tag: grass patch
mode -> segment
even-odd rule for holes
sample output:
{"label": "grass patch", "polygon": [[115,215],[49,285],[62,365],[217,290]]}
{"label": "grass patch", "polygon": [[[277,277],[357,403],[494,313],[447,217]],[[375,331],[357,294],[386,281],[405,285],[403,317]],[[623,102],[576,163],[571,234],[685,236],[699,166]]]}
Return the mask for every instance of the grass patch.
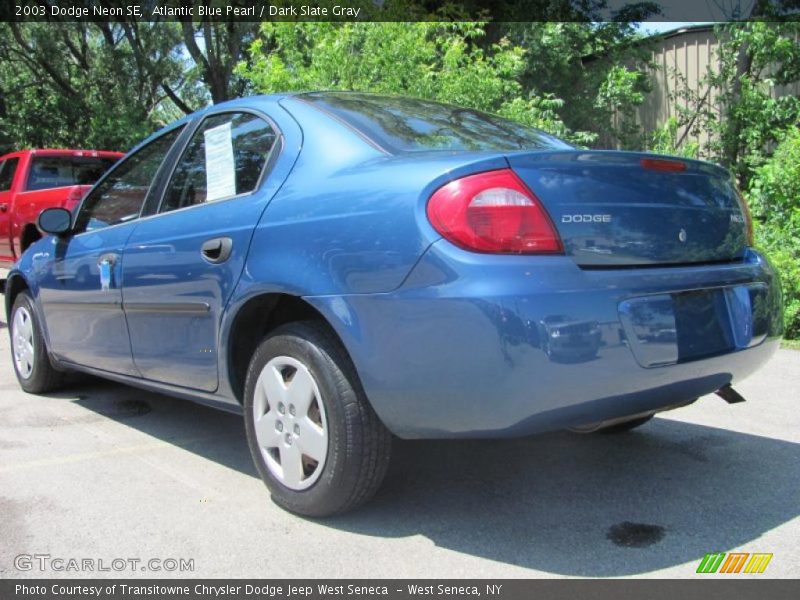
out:
{"label": "grass patch", "polygon": [[800,350],[800,339],[783,339],[781,342],[781,348],[787,349]]}

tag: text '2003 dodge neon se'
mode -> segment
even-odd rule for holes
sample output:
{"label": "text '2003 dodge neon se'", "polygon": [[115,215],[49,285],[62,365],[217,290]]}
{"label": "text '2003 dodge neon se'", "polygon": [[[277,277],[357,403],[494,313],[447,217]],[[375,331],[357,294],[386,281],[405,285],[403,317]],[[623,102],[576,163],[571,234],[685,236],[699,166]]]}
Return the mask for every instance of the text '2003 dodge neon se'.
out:
{"label": "text '2003 dodge neon se'", "polygon": [[349,510],[370,498],[385,475],[393,434],[403,438],[508,437],[568,427],[584,431],[632,429],[659,412],[716,391],[730,401],[740,399],[730,386],[756,370],[775,350],[782,330],[780,285],[768,261],[751,247],[749,214],[727,171],[711,164],[640,153],[580,150],[534,129],[471,110],[406,98],[328,92],[248,98],[220,104],[171,125],[139,145],[97,183],[74,214],[56,207],[41,213],[39,227],[52,235],[32,245],[9,275],[6,294],[15,369],[22,388],[36,394],[57,388],[65,370],[82,371],[243,413],[247,438],[257,467],[277,504],[300,514],[322,516]]}

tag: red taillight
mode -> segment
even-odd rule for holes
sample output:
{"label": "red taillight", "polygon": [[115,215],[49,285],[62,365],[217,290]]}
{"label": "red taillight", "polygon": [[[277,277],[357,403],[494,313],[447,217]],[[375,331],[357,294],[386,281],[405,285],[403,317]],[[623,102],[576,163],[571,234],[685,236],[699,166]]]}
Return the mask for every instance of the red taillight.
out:
{"label": "red taillight", "polygon": [[561,242],[545,210],[538,199],[509,168],[467,176],[451,182],[438,189],[430,198],[427,208],[427,216],[434,228],[447,240],[467,250],[490,253],[534,254],[563,252]]}
{"label": "red taillight", "polygon": [[682,172],[686,170],[687,166],[685,162],[677,160],[648,158],[644,158],[639,162],[643,168],[665,172]]}

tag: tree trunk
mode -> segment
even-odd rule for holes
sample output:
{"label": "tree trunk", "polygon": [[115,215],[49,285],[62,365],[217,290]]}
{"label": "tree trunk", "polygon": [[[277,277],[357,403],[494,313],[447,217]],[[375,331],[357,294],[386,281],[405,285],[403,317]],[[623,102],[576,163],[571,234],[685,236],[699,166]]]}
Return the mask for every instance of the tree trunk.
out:
{"label": "tree trunk", "polygon": [[[732,85],[726,116],[729,123],[729,128],[723,140],[723,152],[722,161],[724,166],[729,167],[737,164],[741,148],[740,138],[742,126],[740,121],[735,116],[735,111],[738,107],[741,100],[742,77],[749,74],[752,68],[753,58],[749,51],[751,46],[747,43],[743,43],[738,49],[735,75]],[[764,15],[769,4],[769,0],[754,0],[748,19],[752,19]],[[744,23],[744,27],[750,27],[749,23]]]}

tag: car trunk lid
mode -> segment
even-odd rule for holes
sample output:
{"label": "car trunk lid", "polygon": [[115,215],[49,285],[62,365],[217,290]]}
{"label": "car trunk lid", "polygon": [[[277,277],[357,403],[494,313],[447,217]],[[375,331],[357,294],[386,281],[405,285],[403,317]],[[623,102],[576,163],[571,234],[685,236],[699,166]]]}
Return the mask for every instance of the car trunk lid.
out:
{"label": "car trunk lid", "polygon": [[570,150],[513,154],[507,157],[512,168],[540,200],[548,211],[563,241],[565,253],[583,267],[651,266],[732,261],[741,257],[748,244],[747,217],[732,180],[726,170],[709,163],[630,152]]}

